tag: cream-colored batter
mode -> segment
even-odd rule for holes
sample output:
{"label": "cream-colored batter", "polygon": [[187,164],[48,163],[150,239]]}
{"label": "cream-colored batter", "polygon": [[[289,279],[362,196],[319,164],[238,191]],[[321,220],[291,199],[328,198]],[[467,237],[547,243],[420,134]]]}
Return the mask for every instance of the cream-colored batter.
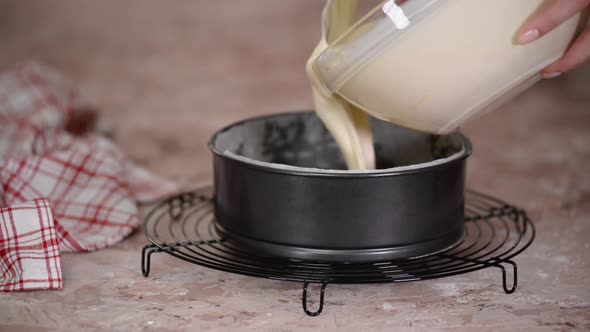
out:
{"label": "cream-colored batter", "polygon": [[379,55],[367,62],[336,91],[338,95],[377,118],[400,125],[432,133],[445,134],[451,132],[475,114],[492,109],[489,105],[498,106],[497,98],[515,94],[540,79],[539,72],[562,56],[575,35],[580,21],[580,14],[576,15],[533,43],[519,46],[516,35],[527,19],[549,1],[542,0],[448,0],[443,2],[426,18],[417,23],[412,24]]}
{"label": "cream-colored batter", "polygon": [[374,151],[372,141],[372,134],[369,122],[368,115],[330,91],[326,88],[317,75],[312,64],[316,57],[327,48],[329,44],[339,37],[353,23],[359,0],[328,0],[322,14],[322,36],[320,41],[309,60],[306,67],[307,73],[311,83],[316,112],[332,135],[339,146],[345,161],[349,169],[375,169]]}
{"label": "cream-colored batter", "polygon": [[[324,9],[322,38],[307,64],[307,73],[311,82],[317,113],[338,143],[349,169],[371,169],[376,167],[371,132],[366,112],[383,120],[423,131],[442,134],[451,132],[475,114],[491,109],[528,87],[539,79],[538,72],[561,56],[574,36],[579,22],[579,14],[535,42],[524,46],[516,44],[516,34],[525,21],[545,4],[547,0],[444,0],[426,19],[414,24],[376,56],[365,63],[332,92],[324,83],[313,63],[324,51],[354,23],[358,0],[328,0]],[[326,72],[342,70],[342,57],[355,52],[355,47],[362,45],[364,33],[373,28],[372,24],[358,25],[354,31],[359,36],[354,45],[338,44],[333,62],[325,63]],[[418,5],[430,1],[416,1]]]}

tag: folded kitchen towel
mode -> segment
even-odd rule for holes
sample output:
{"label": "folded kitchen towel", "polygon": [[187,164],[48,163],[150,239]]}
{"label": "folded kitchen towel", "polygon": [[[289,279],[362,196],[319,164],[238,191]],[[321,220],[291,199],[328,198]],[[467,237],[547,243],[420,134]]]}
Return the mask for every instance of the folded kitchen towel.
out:
{"label": "folded kitchen towel", "polygon": [[2,276],[0,280],[0,291],[17,291],[31,289],[58,289],[62,288],[61,267],[61,257],[59,247],[59,241],[56,233],[54,220],[48,201],[44,199],[39,199],[0,209],[0,252],[1,260],[0,265]]}
{"label": "folded kitchen towel", "polygon": [[62,285],[60,252],[76,252],[97,250],[119,242],[140,224],[137,202],[150,201],[172,193],[178,188],[172,183],[158,178],[135,165],[110,141],[87,126],[97,118],[97,112],[86,106],[75,88],[54,71],[34,63],[26,63],[0,75],[0,290],[9,291],[40,289],[60,289]]}

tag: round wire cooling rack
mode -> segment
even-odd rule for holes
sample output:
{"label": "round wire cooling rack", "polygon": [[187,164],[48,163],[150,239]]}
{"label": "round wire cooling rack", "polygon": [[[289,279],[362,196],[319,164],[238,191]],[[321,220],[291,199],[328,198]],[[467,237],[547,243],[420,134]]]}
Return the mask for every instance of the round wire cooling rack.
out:
{"label": "round wire cooling rack", "polygon": [[[209,268],[248,276],[303,283],[302,306],[307,315],[318,316],[323,310],[325,288],[329,284],[394,283],[432,279],[457,275],[492,267],[497,268],[501,271],[503,290],[510,295],[517,289],[517,264],[511,260],[526,249],[533,242],[535,235],[534,225],[524,211],[490,196],[472,191],[467,192],[465,211],[465,233],[461,242],[448,250],[424,256],[390,261],[365,263],[333,263],[298,260],[276,257],[261,256],[237,245],[220,230],[215,220],[211,188],[202,188],[197,190],[176,195],[160,203],[151,210],[144,220],[144,233],[151,243],[143,248],[141,267],[144,276],[149,276],[151,253],[164,252],[182,260]],[[308,309],[307,290],[310,283],[321,284],[319,308],[313,312]],[[508,281],[508,274],[512,274],[512,282]]]}

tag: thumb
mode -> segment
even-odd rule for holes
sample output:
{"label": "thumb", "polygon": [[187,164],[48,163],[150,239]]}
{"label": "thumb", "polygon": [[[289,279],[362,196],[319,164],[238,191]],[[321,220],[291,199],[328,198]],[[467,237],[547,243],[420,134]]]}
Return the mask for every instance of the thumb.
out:
{"label": "thumb", "polygon": [[590,4],[590,0],[550,0],[548,5],[537,14],[524,25],[519,34],[519,44],[527,44],[537,39],[556,28],[558,26],[582,10]]}

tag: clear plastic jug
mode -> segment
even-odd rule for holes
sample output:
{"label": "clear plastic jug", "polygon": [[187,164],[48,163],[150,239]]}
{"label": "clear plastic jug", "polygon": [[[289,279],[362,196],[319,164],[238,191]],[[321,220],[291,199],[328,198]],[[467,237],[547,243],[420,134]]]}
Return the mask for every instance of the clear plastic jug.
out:
{"label": "clear plastic jug", "polygon": [[474,116],[498,107],[539,80],[541,70],[561,57],[575,36],[582,21],[580,13],[538,40],[528,45],[517,45],[517,33],[526,21],[547,3],[543,0],[406,0],[398,6],[404,13],[389,11],[393,5],[391,0],[375,8],[334,42],[313,61],[314,69],[327,88],[352,104],[378,118],[398,125],[423,131],[441,134],[449,133]]}

